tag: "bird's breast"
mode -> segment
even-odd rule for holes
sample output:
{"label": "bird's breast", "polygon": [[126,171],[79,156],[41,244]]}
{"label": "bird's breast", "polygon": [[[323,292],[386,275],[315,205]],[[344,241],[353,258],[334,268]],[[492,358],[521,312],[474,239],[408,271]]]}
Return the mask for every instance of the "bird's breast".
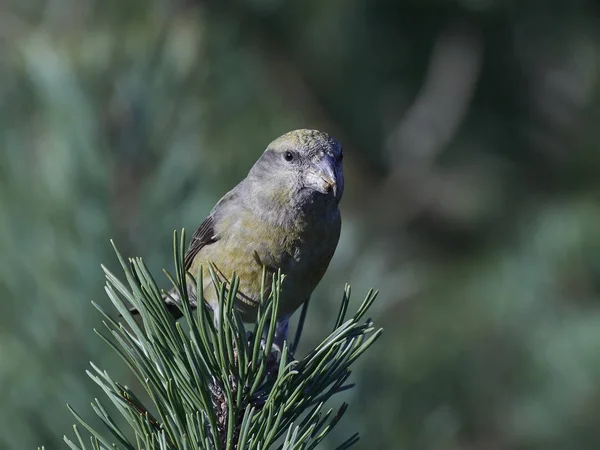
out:
{"label": "bird's breast", "polygon": [[[263,265],[271,275],[280,269],[285,276],[281,294],[280,315],[292,312],[309,297],[325,272],[337,245],[341,224],[339,214],[319,220],[299,216],[297,220],[279,224],[263,220],[254,213],[246,211],[234,217],[229,223],[222,223],[223,228],[218,231],[218,241],[203,248],[200,255],[202,260],[213,262],[221,275],[228,280],[234,271],[240,278],[238,307],[244,319],[251,322],[255,318],[261,296]],[[210,288],[210,277],[206,276],[205,285],[209,303],[216,305],[214,288]],[[271,282],[267,279],[266,288],[268,293]]]}

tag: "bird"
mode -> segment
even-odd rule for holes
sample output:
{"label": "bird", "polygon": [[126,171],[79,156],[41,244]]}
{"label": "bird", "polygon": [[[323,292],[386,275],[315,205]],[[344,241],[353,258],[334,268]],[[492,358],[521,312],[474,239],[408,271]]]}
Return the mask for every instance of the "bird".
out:
{"label": "bird", "polygon": [[[264,267],[271,276],[279,271],[284,275],[281,291],[274,343],[280,349],[287,337],[289,319],[294,311],[307,301],[327,270],[338,244],[341,230],[341,217],[339,205],[344,189],[343,164],[343,149],[338,140],[325,132],[308,129],[298,129],[284,134],[271,142],[243,179],[220,199],[193,235],[184,257],[185,270],[195,278],[202,266],[203,297],[213,311],[218,311],[218,297],[208,270],[210,264],[220,276],[226,277],[235,272],[239,278],[238,292],[234,304],[244,322],[255,322],[259,308]],[[182,316],[177,296],[167,295],[164,300],[169,311],[176,319]],[[190,282],[187,287],[191,306],[197,307],[195,284]],[[270,282],[266,282],[264,295],[269,295]]]}

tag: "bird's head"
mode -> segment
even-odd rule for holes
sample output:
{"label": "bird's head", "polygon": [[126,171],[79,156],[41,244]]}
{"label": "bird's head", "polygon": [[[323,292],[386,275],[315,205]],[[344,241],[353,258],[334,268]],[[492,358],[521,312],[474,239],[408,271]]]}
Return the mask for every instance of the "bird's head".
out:
{"label": "bird's head", "polygon": [[295,205],[299,203],[311,203],[318,199],[337,205],[342,197],[344,186],[342,163],[343,154],[341,144],[333,137],[325,133],[315,130],[300,129],[285,134],[271,142],[263,154],[250,171],[248,179],[253,187],[260,188],[260,192],[253,193],[271,202]]}

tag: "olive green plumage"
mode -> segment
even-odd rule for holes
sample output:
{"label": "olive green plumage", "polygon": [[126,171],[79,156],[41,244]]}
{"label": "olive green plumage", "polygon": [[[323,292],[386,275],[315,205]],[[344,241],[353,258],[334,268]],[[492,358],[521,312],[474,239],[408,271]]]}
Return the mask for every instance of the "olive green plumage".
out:
{"label": "olive green plumage", "polygon": [[[340,234],[341,220],[338,205],[343,193],[342,148],[335,138],[316,130],[296,130],[279,137],[271,143],[243,180],[219,201],[193,236],[185,257],[186,269],[195,277],[201,263],[203,267],[204,297],[214,310],[217,305],[217,297],[207,270],[210,262],[222,276],[229,279],[234,271],[239,275],[240,283],[236,305],[245,321],[254,321],[257,312],[264,264],[270,271],[281,270],[285,277],[282,288],[279,314],[284,334],[287,327],[287,319],[310,295],[323,276],[335,251]],[[180,316],[179,310],[168,300],[174,314]],[[194,286],[189,285],[191,297],[195,299]]]}

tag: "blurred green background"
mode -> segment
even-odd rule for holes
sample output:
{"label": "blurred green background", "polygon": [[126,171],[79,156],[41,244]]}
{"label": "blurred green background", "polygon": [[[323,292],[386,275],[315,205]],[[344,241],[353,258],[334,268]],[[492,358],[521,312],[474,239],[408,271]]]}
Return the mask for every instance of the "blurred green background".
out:
{"label": "blurred green background", "polygon": [[102,394],[84,374],[90,360],[108,370],[115,379],[134,384],[125,366],[91,331],[102,324],[91,300],[106,306],[100,263],[119,270],[108,240],[112,237],[126,256],[143,256],[157,276],[163,267],[171,268],[172,229],[185,227],[191,234],[221,195],[238,182],[272,139],[293,128],[313,127],[338,136],[345,149],[346,192],[342,204],[344,224],[340,244],[327,275],[313,297],[303,347],[318,343],[333,323],[345,281],[352,284],[356,304],[373,285],[382,291],[372,316],[387,332],[354,373],[358,387],[347,395],[352,409],[324,449],[331,448],[350,432],[361,432],[360,449],[463,450],[600,448],[600,9],[597,2],[578,0],[310,0],[299,2],[276,0],[217,1],[169,0],[2,0],[0,12],[0,449],[65,448],[61,440],[74,421],[64,405],[70,403],[87,419],[94,420],[89,401]]}

